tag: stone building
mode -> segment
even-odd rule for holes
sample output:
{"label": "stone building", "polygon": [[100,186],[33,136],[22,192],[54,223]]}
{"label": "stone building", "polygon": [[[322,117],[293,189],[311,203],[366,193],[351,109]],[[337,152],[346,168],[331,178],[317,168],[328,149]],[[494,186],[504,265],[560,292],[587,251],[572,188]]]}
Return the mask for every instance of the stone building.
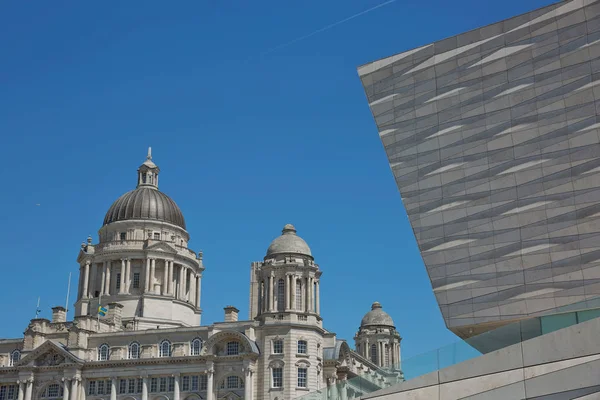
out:
{"label": "stone building", "polygon": [[[0,400],[107,400],[256,399],[285,400],[315,393],[333,399],[355,398],[362,394],[362,388],[384,388],[403,379],[399,369],[400,339],[389,316],[377,306],[366,315],[357,337],[358,346],[376,346],[377,352],[354,352],[346,342],[324,328],[320,310],[320,270],[306,242],[298,236],[293,225],[285,225],[282,234],[271,243],[262,262],[251,263],[249,320],[239,320],[239,309],[232,306],[225,307],[224,322],[201,326],[201,286],[204,267],[201,253],[196,253],[187,246],[190,239],[182,212],[173,200],[158,189],[160,171],[149,151],[147,159],[138,169],[137,187],[118,198],[108,210],[96,245],[90,236],[79,251],[80,274],[74,320],[67,321],[64,307],[53,307],[52,319],[32,319],[22,338],[0,340]],[[354,384],[347,384],[349,378],[358,377]],[[377,319],[382,312],[386,317]]]}

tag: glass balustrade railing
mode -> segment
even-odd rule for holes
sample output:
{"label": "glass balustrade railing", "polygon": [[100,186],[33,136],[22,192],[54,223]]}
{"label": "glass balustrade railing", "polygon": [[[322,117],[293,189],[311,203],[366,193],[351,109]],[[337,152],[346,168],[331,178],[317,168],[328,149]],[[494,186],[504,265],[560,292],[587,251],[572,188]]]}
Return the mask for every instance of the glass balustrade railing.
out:
{"label": "glass balustrade railing", "polygon": [[447,345],[431,351],[402,360],[400,364],[357,375],[334,385],[296,398],[303,400],[336,400],[355,399],[361,396],[431,372],[439,370],[499,349],[592,319],[600,317],[600,298],[596,298],[557,308],[552,315],[540,316],[513,323],[479,335]]}

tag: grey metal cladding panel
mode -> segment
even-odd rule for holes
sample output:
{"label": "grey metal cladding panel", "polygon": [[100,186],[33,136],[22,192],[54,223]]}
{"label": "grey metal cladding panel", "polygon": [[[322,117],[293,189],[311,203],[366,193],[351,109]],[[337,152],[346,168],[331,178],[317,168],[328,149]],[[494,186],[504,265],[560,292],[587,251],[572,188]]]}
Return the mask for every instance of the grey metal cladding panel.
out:
{"label": "grey metal cladding panel", "polygon": [[573,0],[555,4],[508,20],[362,66],[359,70],[382,141],[404,202],[439,303],[451,310],[444,316],[449,327],[543,313],[598,292],[596,263],[600,260],[600,59],[600,0]]}

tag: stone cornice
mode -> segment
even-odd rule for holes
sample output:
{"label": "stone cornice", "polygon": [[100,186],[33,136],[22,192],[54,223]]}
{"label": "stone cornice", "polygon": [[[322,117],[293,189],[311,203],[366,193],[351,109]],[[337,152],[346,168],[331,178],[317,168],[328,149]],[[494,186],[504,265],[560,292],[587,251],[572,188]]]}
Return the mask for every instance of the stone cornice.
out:
{"label": "stone cornice", "polygon": [[212,356],[214,355],[198,356],[170,357],[160,357],[133,359],[114,360],[102,361],[88,361],[83,365],[83,369],[102,369],[110,367],[131,367],[153,365],[158,365],[162,364],[167,365],[172,365],[208,363],[215,363],[233,361],[242,361],[247,360],[254,361],[258,359],[259,355],[254,353],[245,353],[235,356]]}

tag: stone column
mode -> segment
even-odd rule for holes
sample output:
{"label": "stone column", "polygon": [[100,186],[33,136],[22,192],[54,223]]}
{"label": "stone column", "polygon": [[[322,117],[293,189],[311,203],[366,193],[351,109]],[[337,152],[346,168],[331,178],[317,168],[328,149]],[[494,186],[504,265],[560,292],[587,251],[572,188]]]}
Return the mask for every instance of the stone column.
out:
{"label": "stone column", "polygon": [[188,269],[184,267],[183,272],[183,276],[182,295],[182,299],[183,301],[187,300],[187,296],[188,294],[187,290],[188,276]]}
{"label": "stone column", "polygon": [[95,290],[97,286],[98,265],[100,263],[93,263],[91,269],[91,276],[88,289],[89,291],[89,297],[95,297]]}
{"label": "stone column", "polygon": [[193,304],[194,304],[196,296],[195,292],[196,290],[195,286],[196,282],[196,278],[193,273],[190,273],[190,289],[188,301]]}
{"label": "stone column", "polygon": [[128,257],[128,259],[126,259],[126,268],[125,287],[125,293],[128,294],[130,293],[131,279],[131,261]]}
{"label": "stone column", "polygon": [[244,400],[251,400],[253,399],[252,372],[253,372],[250,368],[246,367],[245,372],[244,393]]}
{"label": "stone column", "polygon": [[106,261],[104,261],[102,266],[101,279],[100,290],[100,294],[104,295],[105,291],[106,277]]}
{"label": "stone column", "polygon": [[180,373],[178,373],[173,375],[174,377],[174,393],[173,400],[180,400]]}
{"label": "stone column", "polygon": [[63,400],[69,400],[69,380],[65,378],[62,378],[63,384]]}
{"label": "stone column", "polygon": [[309,296],[309,312],[313,313],[314,311],[314,279],[313,277],[309,277],[308,280],[309,286],[308,290]]}
{"label": "stone column", "polygon": [[[18,399],[16,400],[23,400],[24,398],[24,385],[23,381],[17,381],[18,387]],[[65,399],[68,400],[68,399],[69,398]]]}
{"label": "stone column", "polygon": [[296,310],[296,276],[294,275],[293,274],[291,278],[292,286],[292,290],[291,303],[292,301],[291,308],[292,310]]}
{"label": "stone column", "polygon": [[125,291],[125,283],[126,263],[124,257],[122,260],[121,258],[120,278],[120,288],[118,292],[118,294],[123,294]]}
{"label": "stone column", "polygon": [[337,387],[337,383],[335,378],[329,378],[329,385],[330,399],[333,400],[338,400]]}
{"label": "stone column", "polygon": [[142,389],[142,400],[148,400],[148,378],[147,376],[143,376],[142,379],[142,384],[143,382]]}
{"label": "stone column", "polygon": [[183,297],[183,284],[184,266],[182,265],[181,264],[179,270],[178,289],[177,298],[180,299],[184,298]]}
{"label": "stone column", "polygon": [[116,379],[115,377],[111,377],[111,387],[110,400],[116,400],[117,398],[117,386]]}
{"label": "stone column", "polygon": [[214,373],[214,369],[213,371],[212,366],[211,364],[209,368],[207,371],[207,387],[206,400],[214,400],[214,391],[213,387]]}
{"label": "stone column", "polygon": [[269,308],[271,312],[275,312],[275,279],[274,274],[275,273],[271,272],[270,281],[270,308]]}
{"label": "stone column", "polygon": [[168,294],[168,265],[169,261],[165,260],[164,261],[163,278],[161,288],[161,293],[163,296]]}
{"label": "stone column", "polygon": [[145,271],[144,280],[144,292],[146,293],[150,291],[149,283],[150,281],[150,264],[151,262],[149,258],[147,258],[146,261]]}
{"label": "stone column", "polygon": [[73,378],[71,381],[71,391],[70,396],[71,400],[78,400],[78,380],[77,378]]}
{"label": "stone column", "polygon": [[168,294],[172,296],[174,294],[173,289],[174,279],[173,281],[174,275],[173,271],[174,267],[174,263],[173,261],[169,261],[168,272]]}
{"label": "stone column", "polygon": [[316,313],[320,315],[320,281],[316,281]]}
{"label": "stone column", "polygon": [[347,381],[344,377],[340,382],[339,388],[340,390],[340,400],[346,400],[348,399],[347,392]]}
{"label": "stone column", "polygon": [[26,380],[26,381],[25,400],[32,400],[33,379],[34,378],[30,378]]}
{"label": "stone column", "polygon": [[109,294],[110,296],[111,290],[110,286],[111,284],[111,261],[107,261],[106,270],[105,292],[104,294],[108,296]]}
{"label": "stone column", "polygon": [[196,307],[200,308],[201,292],[201,286],[200,275],[197,275],[196,278]]}
{"label": "stone column", "polygon": [[79,399],[82,400],[86,400],[86,392],[87,380],[83,378],[80,380],[79,387]]}
{"label": "stone column", "polygon": [[151,260],[151,265],[149,283],[149,292],[155,294],[154,290],[154,286],[156,263],[156,261],[153,257]]}
{"label": "stone column", "polygon": [[83,292],[81,297],[86,298],[90,297],[89,296],[88,290],[89,280],[90,266],[90,262],[91,261],[87,260],[84,269],[84,275],[83,280],[84,278],[83,285]]}

